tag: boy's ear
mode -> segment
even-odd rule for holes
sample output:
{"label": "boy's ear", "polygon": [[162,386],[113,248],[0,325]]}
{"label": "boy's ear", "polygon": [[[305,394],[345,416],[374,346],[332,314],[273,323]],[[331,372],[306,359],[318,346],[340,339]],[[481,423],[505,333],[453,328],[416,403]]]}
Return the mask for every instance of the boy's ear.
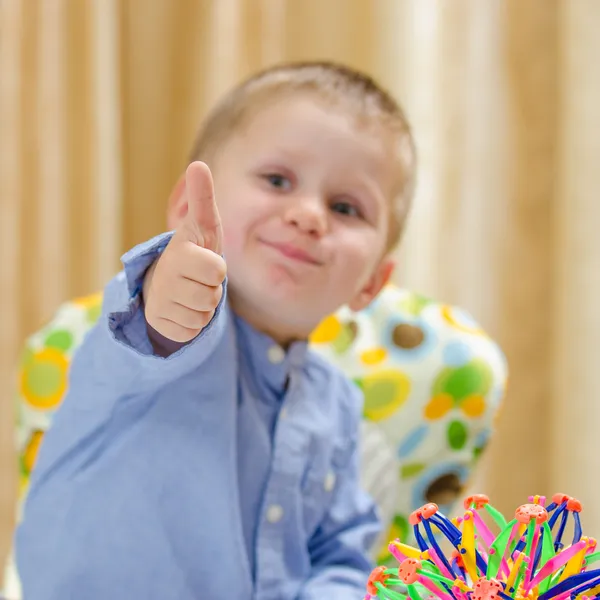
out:
{"label": "boy's ear", "polygon": [[176,230],[179,224],[186,216],[188,208],[187,200],[185,196],[185,171],[179,178],[172,190],[168,200],[167,211],[167,224],[168,230]]}
{"label": "boy's ear", "polygon": [[378,266],[365,285],[348,305],[351,310],[357,312],[365,308],[371,303],[381,290],[389,281],[393,273],[395,266],[395,262],[392,258],[388,256],[381,261]]}

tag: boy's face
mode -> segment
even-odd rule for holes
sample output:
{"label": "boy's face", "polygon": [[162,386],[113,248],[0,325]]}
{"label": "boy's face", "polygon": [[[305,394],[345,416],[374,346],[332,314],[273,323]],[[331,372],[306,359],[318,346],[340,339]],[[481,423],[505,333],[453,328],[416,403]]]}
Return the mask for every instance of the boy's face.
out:
{"label": "boy's face", "polygon": [[384,133],[360,128],[352,118],[311,96],[302,96],[280,101],[262,109],[222,147],[212,167],[217,202],[223,226],[223,251],[228,266],[229,296],[233,309],[256,327],[283,343],[307,336],[320,320],[346,303],[356,310],[365,307],[379,291],[391,273],[393,263],[385,256],[390,214],[390,205],[395,176],[392,149]]}

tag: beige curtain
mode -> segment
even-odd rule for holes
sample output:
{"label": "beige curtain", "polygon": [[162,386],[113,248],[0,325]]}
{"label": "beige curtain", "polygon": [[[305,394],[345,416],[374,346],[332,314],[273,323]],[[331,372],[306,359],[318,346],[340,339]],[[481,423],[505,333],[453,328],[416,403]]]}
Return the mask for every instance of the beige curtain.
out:
{"label": "beige curtain", "polygon": [[163,230],[166,196],[183,167],[196,126],[208,107],[229,86],[257,68],[284,59],[333,58],[370,71],[400,97],[414,125],[420,153],[420,180],[416,207],[400,258],[399,283],[467,307],[502,344],[511,366],[510,394],[485,464],[473,485],[490,494],[501,509],[510,510],[529,494],[565,491],[587,502],[586,531],[600,537],[600,505],[594,506],[598,466],[597,425],[600,420],[597,372],[600,365],[600,312],[596,306],[600,285],[600,204],[596,193],[600,186],[600,69],[600,2],[596,0],[101,0],[0,0],[0,559],[8,545],[14,509],[13,396],[16,355],[25,336],[40,326],[64,299],[98,290],[119,267],[118,258],[127,247]]}

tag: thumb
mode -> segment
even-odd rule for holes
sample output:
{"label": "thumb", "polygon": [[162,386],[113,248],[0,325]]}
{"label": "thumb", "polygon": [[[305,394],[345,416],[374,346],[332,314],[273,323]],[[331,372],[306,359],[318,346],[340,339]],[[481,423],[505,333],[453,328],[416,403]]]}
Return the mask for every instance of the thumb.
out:
{"label": "thumb", "polygon": [[221,241],[222,233],[220,216],[216,205],[212,175],[207,165],[203,162],[195,161],[189,165],[186,171],[186,193],[188,209],[187,214],[187,220],[197,234],[196,243],[216,253],[221,253]]}

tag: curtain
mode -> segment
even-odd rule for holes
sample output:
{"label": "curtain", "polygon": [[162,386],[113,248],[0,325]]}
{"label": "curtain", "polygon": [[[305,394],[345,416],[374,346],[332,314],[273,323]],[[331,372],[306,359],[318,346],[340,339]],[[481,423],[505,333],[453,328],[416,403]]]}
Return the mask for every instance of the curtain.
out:
{"label": "curtain", "polygon": [[13,451],[15,364],[24,337],[39,328],[63,300],[99,290],[117,269],[122,251],[164,229],[166,197],[184,165],[198,123],[214,101],[233,84],[256,69],[284,59],[330,58],[370,71],[401,100],[415,129],[420,159],[416,205],[399,259],[396,283],[467,308],[502,345],[510,364],[509,392],[494,439],[473,487],[488,493],[499,508],[508,512],[531,495],[563,491],[587,501],[586,530],[600,536],[600,506],[592,506],[600,458],[595,441],[600,406],[597,402],[600,316],[595,303],[600,291],[600,204],[595,195],[600,183],[600,72],[594,64],[600,53],[600,2],[593,0],[267,0],[0,0],[0,413],[0,558],[8,547],[13,518],[16,464]]}

